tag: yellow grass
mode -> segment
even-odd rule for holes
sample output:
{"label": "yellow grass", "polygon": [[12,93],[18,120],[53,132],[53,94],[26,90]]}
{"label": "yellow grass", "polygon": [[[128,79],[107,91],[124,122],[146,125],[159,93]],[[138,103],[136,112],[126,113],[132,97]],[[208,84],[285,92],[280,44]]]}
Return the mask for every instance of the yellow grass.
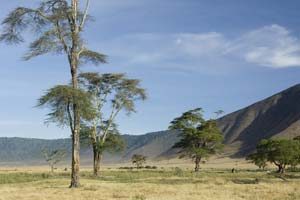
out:
{"label": "yellow grass", "polygon": [[[253,167],[249,164],[236,161],[225,163],[222,169],[208,169],[217,165],[218,160],[208,163],[200,174],[195,174],[185,168],[193,168],[190,163],[181,163],[180,169],[171,168],[176,161],[169,161],[169,165],[164,162],[158,163],[159,169],[155,170],[139,171],[118,170],[116,166],[106,166],[102,177],[96,179],[86,172],[89,168],[84,169],[81,181],[82,187],[78,189],[68,189],[69,178],[62,168],[57,169],[56,174],[49,177],[22,183],[21,182],[0,184],[0,200],[14,200],[18,199],[31,200],[112,200],[114,199],[121,200],[223,200],[295,200],[300,199],[300,173],[288,173],[285,178],[281,178],[274,174],[269,174],[266,172],[260,172],[241,170],[234,174],[231,173],[229,169],[234,166],[241,166],[240,170],[247,165]],[[25,173],[30,176],[40,173],[48,173],[46,167],[40,167],[28,168],[1,168],[0,175],[19,176],[20,172]],[[164,165],[164,169],[160,169]]]}

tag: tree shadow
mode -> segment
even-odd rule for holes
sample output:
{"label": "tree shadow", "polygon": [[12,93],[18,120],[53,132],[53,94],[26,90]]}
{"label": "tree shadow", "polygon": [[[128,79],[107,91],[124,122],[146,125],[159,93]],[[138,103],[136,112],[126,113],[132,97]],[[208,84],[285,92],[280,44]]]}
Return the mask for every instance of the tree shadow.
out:
{"label": "tree shadow", "polygon": [[236,184],[258,184],[259,182],[260,181],[256,178],[254,179],[233,179],[232,182]]}

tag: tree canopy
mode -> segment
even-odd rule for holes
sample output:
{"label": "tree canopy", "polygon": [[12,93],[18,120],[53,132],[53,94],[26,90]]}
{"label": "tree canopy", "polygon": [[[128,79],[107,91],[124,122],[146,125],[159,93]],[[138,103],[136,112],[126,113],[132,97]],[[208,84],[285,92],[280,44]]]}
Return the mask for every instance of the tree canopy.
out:
{"label": "tree canopy", "polygon": [[201,108],[196,108],[196,109],[188,111],[184,113],[179,117],[174,119],[171,123],[170,128],[171,129],[179,130],[180,134],[180,141],[175,144],[173,148],[177,148],[181,150],[179,152],[181,157],[187,156],[191,158],[195,161],[195,171],[199,171],[200,162],[203,158],[207,158],[211,155],[216,153],[223,148],[223,144],[222,146],[223,137],[222,133],[218,128],[215,120],[209,119],[211,120],[205,120],[203,117],[203,112]]}
{"label": "tree canopy", "polygon": [[99,171],[101,158],[104,151],[120,150],[125,146],[121,139],[115,120],[118,115],[121,111],[125,111],[128,114],[135,112],[135,102],[141,100],[146,100],[146,95],[145,91],[140,85],[140,81],[137,79],[128,79],[125,74],[115,73],[111,73],[101,74],[88,72],[79,74],[79,82],[81,89],[90,94],[93,108],[96,114],[93,119],[86,121],[85,126],[88,134],[84,135],[89,138],[89,141],[93,148],[94,156],[94,174],[97,175]]}
{"label": "tree canopy", "polygon": [[52,111],[48,114],[48,118],[46,119],[46,123],[55,123],[61,126],[70,126],[71,129],[74,129],[73,118],[74,118],[73,113],[74,104],[78,105],[78,112],[82,120],[92,120],[95,116],[95,112],[90,99],[90,94],[80,89],[74,89],[73,87],[66,85],[58,85],[48,90],[38,101],[38,107],[47,107]]}
{"label": "tree canopy", "polygon": [[280,173],[284,173],[286,166],[291,165],[289,166],[294,166],[300,163],[300,141],[296,139],[297,140],[279,139],[267,139],[263,140],[257,145],[256,152],[248,156],[248,159],[252,160],[255,164],[260,164],[261,160],[265,161],[265,160],[277,166],[278,168],[278,172]]}

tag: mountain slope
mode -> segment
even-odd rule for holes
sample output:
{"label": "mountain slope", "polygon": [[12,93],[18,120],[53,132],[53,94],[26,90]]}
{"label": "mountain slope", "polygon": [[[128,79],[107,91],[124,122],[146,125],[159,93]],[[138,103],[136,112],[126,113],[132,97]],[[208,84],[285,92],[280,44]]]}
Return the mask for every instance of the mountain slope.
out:
{"label": "mountain slope", "polygon": [[258,142],[262,139],[274,137],[283,137],[292,138],[300,134],[300,85],[296,85],[281,92],[238,111],[227,115],[218,120],[218,124],[225,137],[225,144],[235,146],[239,146],[236,155],[244,155],[253,150]]}
{"label": "mountain slope", "polygon": [[[66,150],[67,154],[66,158],[66,162],[71,161],[69,160],[71,153],[71,140],[69,139],[46,140],[42,139],[20,138],[0,138],[0,165],[6,165],[10,163],[15,164],[23,164],[27,165],[36,164],[40,164],[45,163],[44,159],[41,152],[44,149],[61,149]],[[124,151],[113,154],[109,154],[107,153],[104,157],[104,162],[109,163],[121,162],[130,160],[133,154],[142,154],[146,156],[150,159],[154,159],[169,150],[177,140],[177,136],[176,132],[168,131],[159,131],[161,132],[147,133],[149,134],[134,136],[136,135],[124,135],[122,136],[126,144],[126,148]],[[83,145],[81,149],[81,162],[91,164],[92,160],[92,152],[90,147]]]}

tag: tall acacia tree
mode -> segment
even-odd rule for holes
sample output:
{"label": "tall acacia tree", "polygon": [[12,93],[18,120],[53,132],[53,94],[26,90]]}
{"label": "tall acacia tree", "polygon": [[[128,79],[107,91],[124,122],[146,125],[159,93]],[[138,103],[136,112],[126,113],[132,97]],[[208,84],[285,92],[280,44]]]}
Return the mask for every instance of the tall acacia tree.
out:
{"label": "tall acacia tree", "polygon": [[[90,142],[93,148],[94,157],[94,175],[99,176],[100,165],[104,150],[119,150],[119,148],[123,146],[121,139],[115,124],[115,119],[122,110],[129,114],[135,111],[135,102],[137,101],[146,99],[146,94],[145,89],[141,88],[139,80],[126,78],[125,74],[109,74],[87,73],[83,73],[79,75],[80,87],[91,95],[94,109],[96,112],[96,117],[87,124],[88,136],[90,138]],[[109,113],[105,115],[104,109]]]}
{"label": "tall acacia tree", "polygon": [[[106,62],[106,56],[100,53],[88,49],[82,37],[82,33],[85,27],[86,23],[90,18],[88,11],[90,0],[86,0],[85,3],[84,9],[80,9],[79,0],[44,0],[35,8],[19,7],[10,12],[6,18],[2,21],[3,30],[0,36],[0,40],[10,44],[17,44],[24,41],[22,35],[26,29],[32,30],[37,37],[29,46],[29,51],[25,54],[24,59],[28,60],[34,57],[50,53],[64,54],[68,60],[72,81],[73,90],[78,88],[78,69],[80,65],[90,62],[96,65]],[[78,106],[74,99],[72,106],[74,128],[72,129],[72,165],[71,182],[70,187],[78,187],[80,184],[79,179],[80,157],[79,158],[80,144],[79,138],[80,130],[80,115],[78,111]]]}

